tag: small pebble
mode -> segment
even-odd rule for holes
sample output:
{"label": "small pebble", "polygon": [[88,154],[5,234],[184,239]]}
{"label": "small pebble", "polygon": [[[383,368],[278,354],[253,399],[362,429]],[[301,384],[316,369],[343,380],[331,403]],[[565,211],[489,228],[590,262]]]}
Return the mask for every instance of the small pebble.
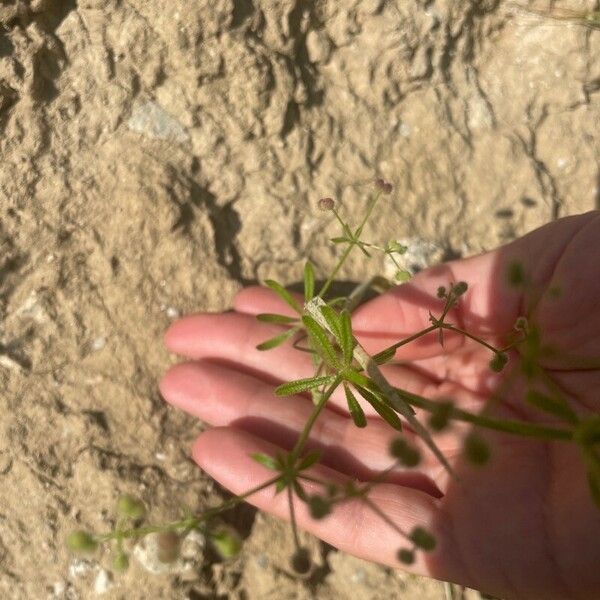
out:
{"label": "small pebble", "polygon": [[92,350],[94,351],[98,351],[103,349],[106,345],[107,340],[106,337],[99,337],[92,341]]}
{"label": "small pebble", "polygon": [[173,307],[167,307],[166,310],[166,316],[172,319],[175,319],[179,317],[180,313],[178,309]]}

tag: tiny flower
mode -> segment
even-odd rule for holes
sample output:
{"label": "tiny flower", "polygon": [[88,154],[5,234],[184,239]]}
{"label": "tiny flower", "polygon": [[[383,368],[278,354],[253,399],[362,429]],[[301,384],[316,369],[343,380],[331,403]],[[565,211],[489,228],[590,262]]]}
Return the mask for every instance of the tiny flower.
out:
{"label": "tiny flower", "polygon": [[335,207],[335,203],[333,199],[330,197],[324,197],[326,198],[321,198],[318,203],[318,208],[322,211],[331,211]]}
{"label": "tiny flower", "polygon": [[388,182],[387,182],[381,178],[377,178],[375,182],[376,187],[383,193],[385,194],[389,194],[392,192],[393,188],[392,184]]}

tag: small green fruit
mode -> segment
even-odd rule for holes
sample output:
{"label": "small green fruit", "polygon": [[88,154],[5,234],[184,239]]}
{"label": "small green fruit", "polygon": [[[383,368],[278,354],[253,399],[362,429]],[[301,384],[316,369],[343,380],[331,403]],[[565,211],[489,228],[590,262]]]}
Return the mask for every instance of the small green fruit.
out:
{"label": "small green fruit", "polygon": [[436,540],[433,535],[423,528],[416,526],[413,530],[409,536],[412,542],[419,548],[425,551],[431,551],[435,548],[436,544]]}
{"label": "small green fruit", "polygon": [[397,556],[398,560],[405,565],[409,565],[413,564],[415,560],[415,556],[413,550],[403,548],[398,551]]}
{"label": "small green fruit", "polygon": [[164,531],[158,535],[157,541],[158,549],[157,556],[159,561],[163,563],[172,563],[179,557],[179,553],[181,540],[179,535],[173,531]]}
{"label": "small green fruit", "polygon": [[466,456],[471,463],[477,466],[481,466],[487,463],[490,458],[490,450],[488,445],[482,438],[475,434],[471,433],[466,437],[464,449]]}
{"label": "small green fruit", "polygon": [[311,516],[315,519],[321,519],[328,515],[331,511],[331,503],[321,496],[317,495],[314,495],[309,498],[308,503],[309,508]]}
{"label": "small green fruit", "polygon": [[292,567],[296,573],[304,575],[308,573],[312,566],[312,562],[308,550],[303,547],[299,547],[296,551],[292,557],[291,562]]}
{"label": "small green fruit", "polygon": [[231,559],[235,557],[240,553],[243,544],[241,538],[236,530],[231,527],[223,525],[221,526],[210,534],[210,538],[213,545],[220,556],[224,559]]}
{"label": "small green fruit", "polygon": [[414,467],[419,464],[421,457],[420,452],[415,448],[407,443],[401,436],[392,441],[390,448],[390,453],[402,463],[405,467]]}
{"label": "small green fruit", "polygon": [[129,559],[128,555],[124,552],[119,552],[114,557],[112,565],[114,570],[118,572],[123,572],[127,570],[129,566]]}
{"label": "small green fruit", "polygon": [[463,281],[459,281],[452,287],[452,291],[456,297],[463,295],[467,291],[468,287],[467,283]]}
{"label": "small green fruit", "polygon": [[67,539],[67,544],[70,549],[76,552],[87,553],[92,553],[97,549],[98,543],[90,533],[83,531],[77,531],[70,534]]}
{"label": "small green fruit", "polygon": [[428,421],[431,429],[435,431],[441,431],[447,427],[453,410],[453,402],[440,402],[430,416]]}
{"label": "small green fruit", "polygon": [[117,509],[120,515],[135,520],[143,518],[146,513],[146,508],[143,502],[138,498],[132,495],[127,494],[120,497],[117,504]]}
{"label": "small green fruit", "polygon": [[508,355],[504,352],[496,352],[494,356],[489,363],[490,368],[495,372],[501,372],[507,364],[508,360]]}

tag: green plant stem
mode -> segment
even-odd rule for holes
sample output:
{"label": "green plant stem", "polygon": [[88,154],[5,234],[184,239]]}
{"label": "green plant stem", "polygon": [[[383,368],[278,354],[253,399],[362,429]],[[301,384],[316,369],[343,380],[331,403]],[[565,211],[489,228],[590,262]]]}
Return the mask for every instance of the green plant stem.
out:
{"label": "green plant stem", "polygon": [[348,257],[354,247],[354,244],[350,244],[345,250],[331,274],[319,292],[318,296],[321,297],[325,294],[333,282],[334,279]]}
{"label": "green plant stem", "polygon": [[318,417],[324,408],[332,394],[342,381],[342,377],[338,375],[314,407],[312,412],[307,421],[293,449],[290,454],[290,463],[293,465],[300,455],[308,439],[311,430]]}
{"label": "green plant stem", "polygon": [[193,529],[214,516],[232,508],[252,495],[277,483],[282,476],[277,476],[255,487],[241,495],[232,497],[218,506],[209,509],[200,515],[186,518],[164,525],[150,525],[148,526],[115,531],[97,536],[97,540],[101,542],[113,539],[120,539],[142,537],[149,534],[167,531],[176,531],[180,529]]}
{"label": "green plant stem", "polygon": [[[333,282],[337,274],[347,259],[352,250],[355,246],[357,242],[352,242],[345,250],[332,272],[318,294],[318,297],[323,297]],[[374,208],[381,194],[376,194],[369,204],[367,211],[361,223],[357,229],[354,235],[355,238],[359,236],[366,223],[371,215]],[[337,211],[333,211],[344,229],[344,223],[337,213]]]}
{"label": "green plant stem", "polygon": [[[449,418],[474,424],[488,429],[535,438],[547,440],[564,441],[573,441],[573,433],[568,430],[529,423],[520,421],[496,419],[482,415],[478,415],[453,407]],[[397,393],[408,403],[416,407],[429,412],[435,412],[439,406],[438,402],[430,400],[401,389],[395,388]]]}
{"label": "green plant stem", "polygon": [[440,324],[435,326],[461,334],[477,342],[483,346],[489,349],[495,353],[499,352],[500,350],[476,335],[472,334],[465,330],[448,323],[438,323]]}
{"label": "green plant stem", "polygon": [[399,342],[388,347],[376,354],[383,354],[392,350],[392,349],[396,350],[402,346],[414,341],[425,335],[434,331],[439,328],[439,325],[432,325],[404,339]]}
{"label": "green plant stem", "polygon": [[288,485],[287,493],[288,497],[288,501],[290,516],[290,521],[295,545],[296,549],[300,549],[300,541],[298,533],[293,497],[292,487]]}

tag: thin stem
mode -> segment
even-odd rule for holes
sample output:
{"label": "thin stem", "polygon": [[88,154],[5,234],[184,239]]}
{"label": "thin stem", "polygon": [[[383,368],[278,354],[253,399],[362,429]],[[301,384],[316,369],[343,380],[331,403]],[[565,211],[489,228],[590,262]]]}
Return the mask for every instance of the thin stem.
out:
{"label": "thin stem", "polygon": [[401,341],[386,348],[377,354],[383,354],[392,350],[393,349],[395,350],[399,348],[428,334],[438,329],[439,325],[432,325],[402,340]]}
{"label": "thin stem", "polygon": [[[573,433],[568,430],[512,420],[502,420],[475,414],[453,407],[450,414],[450,418],[475,424],[479,426],[498,431],[530,437],[548,440],[565,441],[572,441],[573,437]],[[397,393],[408,403],[418,408],[431,412],[435,412],[439,406],[439,403],[395,387]]]}
{"label": "thin stem", "polygon": [[203,522],[215,515],[230,509],[246,499],[250,496],[271,486],[278,482],[281,476],[277,476],[253,488],[241,495],[232,497],[218,506],[209,509],[200,515],[186,518],[164,525],[152,525],[124,530],[119,530],[97,536],[98,541],[106,541],[112,539],[119,538],[123,539],[130,538],[142,537],[149,534],[167,531],[176,531],[182,528],[191,530],[195,528]]}
{"label": "thin stem", "polygon": [[295,514],[295,509],[293,499],[292,487],[288,486],[287,490],[289,510],[290,514],[290,520],[294,541],[295,546],[298,550],[300,547],[300,542],[297,528],[297,524]]}
{"label": "thin stem", "polygon": [[376,514],[387,524],[395,531],[404,538],[408,537],[406,533],[395,523],[391,519],[388,515],[387,515],[373,502],[366,496],[362,498],[362,499],[369,508]]}
{"label": "thin stem", "polygon": [[335,277],[341,268],[348,257],[354,246],[354,244],[350,244],[345,250],[331,274],[321,289],[318,295],[319,297],[323,297],[323,296],[332,284]]}
{"label": "thin stem", "polygon": [[308,439],[311,430],[318,417],[324,408],[327,402],[342,380],[342,377],[338,375],[327,390],[319,400],[319,402],[314,406],[313,410],[304,427],[290,455],[290,463],[294,464],[302,451]]}
{"label": "thin stem", "polygon": [[[351,242],[340,258],[337,264],[318,294],[318,296],[322,298],[333,282],[337,274],[347,259],[352,250],[356,244],[356,242]],[[364,226],[371,215],[374,208],[380,195],[378,193],[371,201],[364,217],[361,223],[353,236],[356,238],[360,235]],[[339,216],[337,212],[334,208],[334,213],[342,225],[344,230],[347,226]]]}
{"label": "thin stem", "polygon": [[499,352],[500,350],[488,343],[486,341],[479,337],[451,324],[445,323],[439,323],[438,327],[445,329],[453,331],[461,334],[477,342],[495,353]]}

